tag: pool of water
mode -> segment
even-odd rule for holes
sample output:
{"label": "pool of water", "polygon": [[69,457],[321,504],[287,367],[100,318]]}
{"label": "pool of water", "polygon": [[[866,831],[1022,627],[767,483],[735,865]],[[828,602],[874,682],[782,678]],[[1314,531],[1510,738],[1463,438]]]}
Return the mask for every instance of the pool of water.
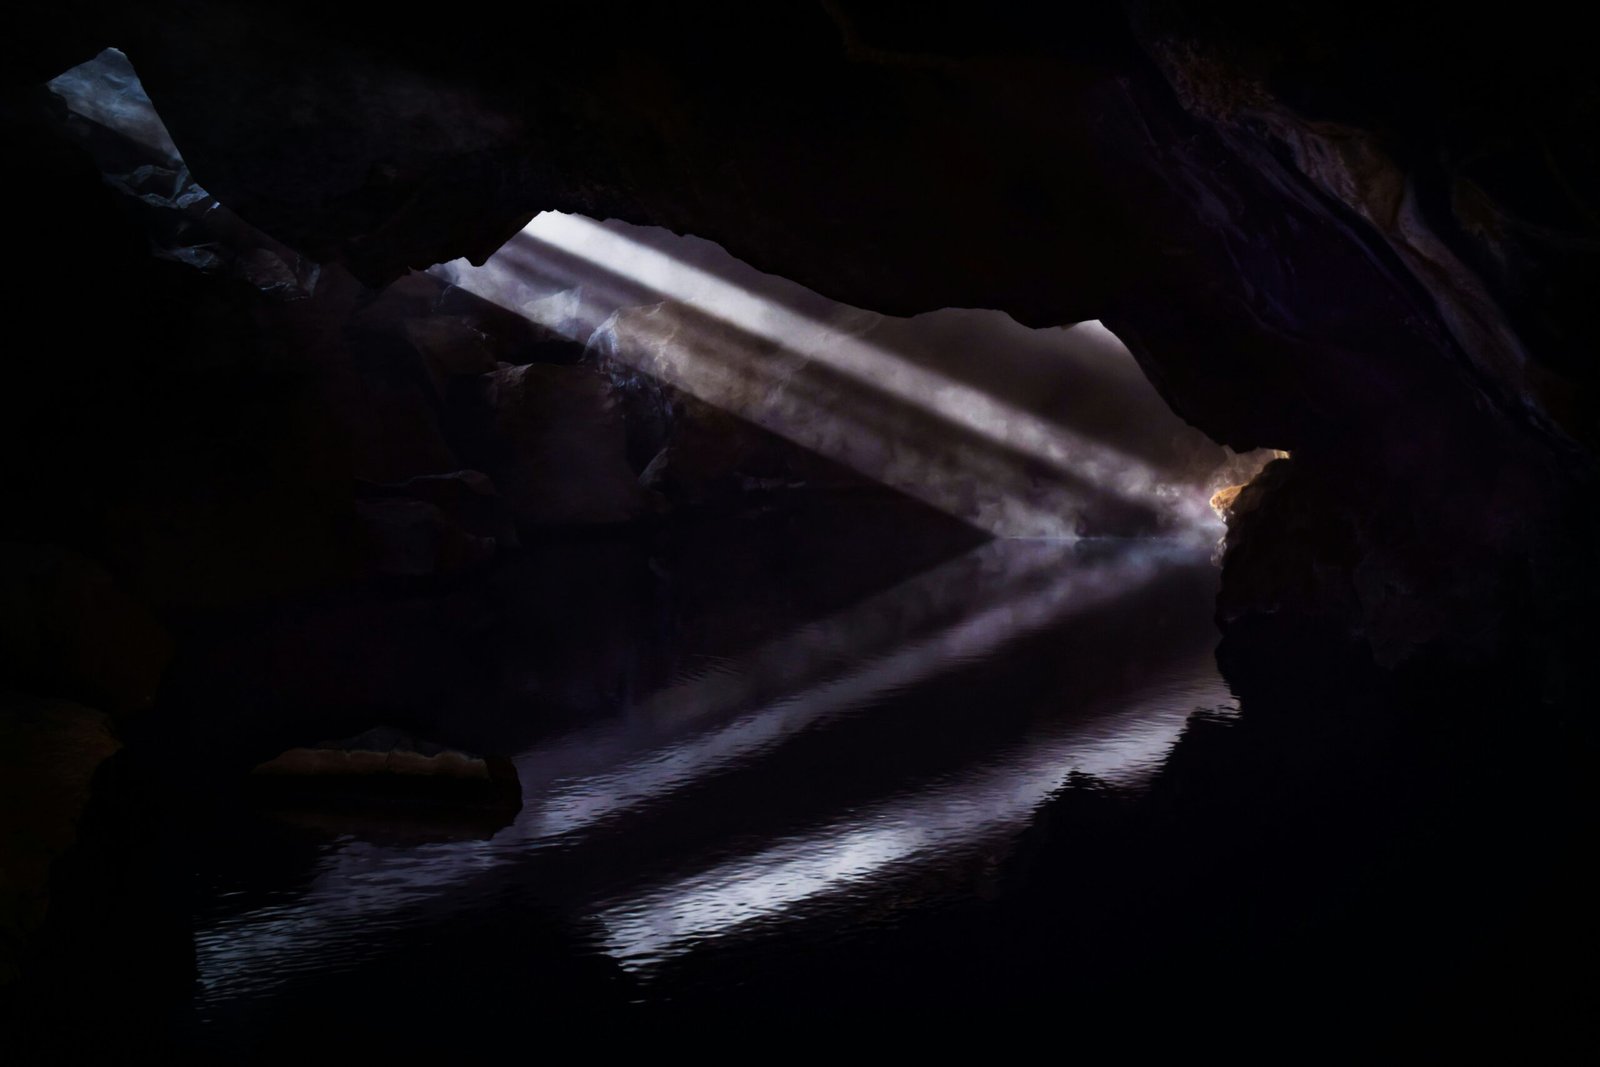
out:
{"label": "pool of water", "polygon": [[[815,589],[819,565],[751,570],[713,553],[658,566],[653,595],[715,588],[717,594],[684,598],[625,669],[606,657],[569,657],[572,678],[534,654],[541,691],[568,696],[564,724],[514,751],[524,799],[518,815],[498,826],[311,811],[254,811],[194,853],[195,1018],[236,1038],[316,1003],[381,1001],[398,981],[477,987],[492,973],[496,999],[547,989],[554,979],[538,959],[559,956],[566,993],[582,985],[633,1005],[672,1000],[685,962],[734,949],[742,963],[713,981],[736,980],[745,967],[781,971],[793,937],[847,944],[985,894],[992,874],[1041,807],[1071,779],[1135,791],[1157,769],[1197,708],[1226,714],[1233,701],[1215,666],[1212,609],[1217,573],[1208,553],[1188,543],[995,540],[967,548],[822,610],[796,579]],[[739,603],[762,606],[748,626],[729,629]]]}

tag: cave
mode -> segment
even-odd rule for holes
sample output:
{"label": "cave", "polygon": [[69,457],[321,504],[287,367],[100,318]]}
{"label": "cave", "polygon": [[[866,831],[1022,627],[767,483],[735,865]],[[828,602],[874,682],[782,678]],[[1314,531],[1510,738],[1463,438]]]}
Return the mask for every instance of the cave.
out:
{"label": "cave", "polygon": [[1497,13],[1393,5],[1126,0],[1080,9],[870,0],[572,5],[413,14],[377,4],[86,2],[13,14],[4,49],[5,294],[11,333],[0,446],[0,1006],[7,1062],[249,1062],[612,1046],[689,1033],[704,1047],[844,1019],[912,1050],[973,1036],[1158,1051],[1261,1044],[1278,1054],[1547,1055],[1585,1045],[1595,950],[1589,658],[1597,609],[1594,283],[1600,250],[1594,46],[1545,5]]}

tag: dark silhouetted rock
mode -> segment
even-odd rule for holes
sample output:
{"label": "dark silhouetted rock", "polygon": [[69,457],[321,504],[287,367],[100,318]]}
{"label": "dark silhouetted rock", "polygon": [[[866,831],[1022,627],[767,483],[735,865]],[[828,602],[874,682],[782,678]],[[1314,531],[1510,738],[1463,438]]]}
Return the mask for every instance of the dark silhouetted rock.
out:
{"label": "dark silhouetted rock", "polygon": [[253,768],[254,785],[263,796],[306,803],[318,801],[409,802],[443,806],[462,805],[515,813],[521,806],[521,789],[515,766],[507,759],[476,755],[430,743],[393,729],[377,728],[352,737],[289,750]]}
{"label": "dark silhouetted rock", "polygon": [[105,714],[69,702],[0,692],[0,987],[16,979],[15,969],[25,938],[40,926],[48,909],[51,865],[76,841],[78,822],[88,804],[95,772],[119,748]]}
{"label": "dark silhouetted rock", "polygon": [[626,430],[609,381],[593,368],[533,364],[520,367],[506,366],[485,377],[484,401],[490,413],[495,460],[489,472],[518,522],[530,526],[607,524],[633,520],[647,514],[651,504],[627,458]]}
{"label": "dark silhouetted rock", "polygon": [[423,357],[436,381],[441,385],[453,377],[468,376],[494,372],[497,366],[497,354],[489,338],[461,316],[437,316],[439,317],[407,319],[402,326],[406,337]]}
{"label": "dark silhouetted rock", "polygon": [[445,574],[485,564],[495,556],[495,541],[491,538],[474,536],[452,522],[438,506],[425,500],[389,497],[357,500],[356,513],[367,539],[372,567],[377,574],[396,577],[424,577]]}
{"label": "dark silhouetted rock", "polygon": [[515,525],[505,504],[492,481],[478,470],[462,470],[440,475],[420,475],[410,479],[396,488],[416,499],[432,503],[468,532],[476,536],[493,538],[500,547],[516,547],[519,542]]}
{"label": "dark silhouetted rock", "polygon": [[154,699],[163,673],[173,653],[173,642],[164,627],[118,585],[100,565],[77,553],[55,547],[0,543],[0,674],[9,685],[41,693],[86,701],[116,714],[144,708]]}
{"label": "dark silhouetted rock", "polygon": [[[29,56],[78,57],[89,42],[119,43],[199,184],[234,213],[309,260],[343,266],[373,286],[460,256],[482,261],[545,209],[649,223],[715,240],[741,259],[861,308],[906,315],[948,306],[1000,308],[1031,327],[1101,318],[1127,345],[1179,417],[1229,447],[1291,449],[1298,493],[1348,517],[1367,547],[1347,629],[1389,630],[1428,616],[1456,619],[1488,589],[1515,590],[1524,579],[1552,583],[1523,605],[1546,616],[1593,537],[1597,377],[1594,289],[1595,100],[1586,37],[1549,33],[1550,12],[1472,14],[1229,0],[1198,11],[1162,1],[1130,3],[1093,15],[1042,8],[1012,15],[961,2],[915,13],[902,5],[802,4],[738,13],[596,4],[499,12],[466,25],[394,18],[362,3],[310,19],[300,6],[238,3],[205,15],[155,2],[28,24]],[[540,420],[545,441],[505,439],[500,464],[435,448],[430,373],[419,358],[400,381],[352,401],[359,475],[386,482],[473,465],[489,471],[525,523],[608,522],[642,510],[600,447],[553,417]],[[249,257],[244,276],[281,297],[302,265],[274,252],[283,267]],[[176,169],[128,189],[177,206]],[[1472,627],[1491,626],[1507,605],[1481,603]],[[419,282],[403,302],[414,316],[430,297]],[[606,41],[602,50],[529,43]],[[284,571],[310,572],[309,550]]]}

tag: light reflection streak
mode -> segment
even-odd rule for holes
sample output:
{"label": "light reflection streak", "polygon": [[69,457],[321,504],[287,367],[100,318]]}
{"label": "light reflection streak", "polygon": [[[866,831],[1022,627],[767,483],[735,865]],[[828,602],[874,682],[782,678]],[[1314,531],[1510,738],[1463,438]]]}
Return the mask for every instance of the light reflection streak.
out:
{"label": "light reflection streak", "polygon": [[[326,965],[332,952],[344,966],[383,951],[373,928],[402,924],[478,875],[523,863],[549,844],[576,847],[612,828],[620,817],[731,768],[755,765],[789,739],[988,656],[1025,635],[1110,603],[1182,561],[1182,554],[1153,545],[1081,567],[1054,546],[994,545],[764,648],[734,672],[676,686],[613,727],[540,748],[518,760],[531,794],[521,818],[491,841],[390,847],[346,839],[333,844],[304,894],[204,925],[194,935],[201,982],[210,997],[258,993]],[[938,371],[861,336],[874,319],[811,294],[798,302],[776,300],[629,237],[620,226],[549,212],[481,269],[449,264],[443,275],[568,336],[629,365],[1002,535],[1077,534],[1078,486],[1151,505],[1185,529],[1213,526],[1208,487]],[[1150,769],[1172,745],[1190,708],[1217,699],[1221,689],[1207,662],[1184,672],[1219,688],[1189,694],[1155,689],[1118,711],[1023,744],[958,778],[881,802],[861,817],[836,819],[685,878],[613,897],[599,906],[611,952],[636,967],[933,857],[968,847],[1019,824],[1075,770],[1129,782]],[[176,149],[121,52],[112,52],[49,83],[74,112],[125,135],[173,166],[182,166]],[[590,283],[568,272],[557,290],[512,300],[538,272],[562,274],[537,259],[540,245],[595,266],[621,283]],[[940,420],[995,447],[950,447],[925,420]],[[1044,492],[1018,467],[1017,455],[1056,472],[1064,481]],[[209,199],[182,175],[184,208]],[[1002,505],[965,493],[973,485],[1001,489]],[[1074,328],[1104,342],[1111,334],[1093,321]],[[643,304],[660,304],[652,313],[617,314]],[[915,415],[893,416],[891,400]]]}
{"label": "light reflection streak", "polygon": [[[1133,785],[1153,771],[1175,742],[1187,719],[1186,704],[1160,689],[1112,716],[1067,732],[1043,744],[1021,747],[948,785],[882,804],[861,817],[836,823],[720,865],[677,882],[607,904],[598,915],[607,928],[607,950],[630,969],[646,969],[705,940],[747,930],[752,924],[784,915],[809,900],[891,875],[897,869],[933,852],[948,863],[952,853],[988,839],[1003,829],[1019,829],[1033,812],[1077,772],[1114,784]],[[1195,693],[1202,699],[1216,693]]]}
{"label": "light reflection streak", "polygon": [[[515,824],[489,839],[403,846],[344,840],[329,847],[307,889],[291,901],[210,922],[195,931],[197,961],[208,996],[222,998],[260,994],[336,955],[341,966],[365,957],[377,931],[416,922],[419,913],[464,890],[479,877],[504,878],[523,868],[536,872],[546,849],[577,852],[627,837],[622,815],[665,799],[727,769],[752,767],[801,732],[820,728],[843,715],[870,713],[892,695],[914,689],[1045,628],[1112,604],[1175,568],[1196,565],[1203,553],[1159,542],[1119,545],[1100,560],[1080,561],[1069,544],[998,541],[765,647],[729,672],[684,682],[602,728],[540,746],[518,760],[528,799]],[[634,966],[676,951],[693,939],[736,929],[755,916],[779,916],[796,904],[853,886],[873,873],[938,855],[1014,825],[1075,767],[1110,778],[1143,767],[1165,753],[1192,707],[1226,698],[1208,658],[1178,673],[1217,691],[1139,702],[1076,723],[1045,743],[1025,742],[1003,760],[922,794],[887,801],[862,820],[826,824],[801,837],[748,851],[730,865],[661,888],[646,881],[635,896],[601,905],[612,949]]]}
{"label": "light reflection streak", "polygon": [[1031,588],[1012,589],[995,604],[981,608],[938,634],[910,643],[837,679],[770,704],[733,723],[659,752],[632,766],[588,779],[532,803],[530,826],[534,837],[551,839],[578,832],[727,767],[748,761],[801,731],[822,724],[837,715],[868,704],[885,693],[919,683],[990,654],[1002,646],[1039,629],[1136,591],[1172,560],[1170,550],[1138,546],[1108,562],[1081,568],[1066,567],[1066,550],[1030,561],[1022,576],[1046,575],[1049,579]]}
{"label": "light reflection streak", "polygon": [[741,656],[737,663],[667,686],[614,719],[543,744],[518,758],[517,767],[526,797],[525,813],[535,810],[563,779],[569,783],[613,772],[639,755],[678,741],[686,731],[705,729],[749,709],[790,698],[838,677],[853,666],[888,655],[904,644],[968,616],[979,607],[1004,601],[1050,568],[1061,568],[1067,560],[1066,551],[1056,543],[1011,541],[985,544],[824,618],[810,622]]}

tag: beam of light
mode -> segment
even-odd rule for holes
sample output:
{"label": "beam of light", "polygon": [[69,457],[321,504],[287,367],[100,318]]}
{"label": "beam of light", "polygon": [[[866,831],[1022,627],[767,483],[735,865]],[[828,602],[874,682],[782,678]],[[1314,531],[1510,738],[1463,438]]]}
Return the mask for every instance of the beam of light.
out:
{"label": "beam of light", "polygon": [[880,804],[860,816],[838,821],[663,886],[606,903],[597,915],[606,928],[606,949],[628,969],[645,970],[704,941],[740,932],[793,911],[807,902],[876,880],[890,880],[897,871],[933,857],[947,863],[951,855],[1022,827],[1037,808],[1078,772],[1117,785],[1135,785],[1153,773],[1182,732],[1190,707],[1227,697],[1220,685],[1199,693],[1182,681],[1176,694],[1170,681],[1142,693],[1116,715],[1073,725],[1045,742],[1021,746],[949,784]]}
{"label": "beam of light", "polygon": [[[1041,467],[1000,449],[993,441],[964,435],[917,407],[879,397],[853,379],[841,379],[822,364],[790,349],[754,353],[743,335],[675,307],[658,306],[615,315],[596,332],[591,350],[751,421],[789,440],[999,537],[1073,539],[1118,506],[1115,494],[1109,495],[1063,470]],[[1154,517],[1137,529],[1153,533]]]}
{"label": "beam of light", "polygon": [[[780,301],[633,239],[616,225],[547,213],[483,269],[450,265],[444,275],[628,365],[1001,535],[1072,536],[1096,493],[1132,500],[1173,518],[1178,528],[1208,525],[1207,495],[1177,475],[865,338],[874,319],[824,300]],[[946,569],[767,647],[736,672],[675,686],[644,708],[645,745],[632,729],[578,741],[584,771],[546,750],[519,760],[536,792],[516,824],[488,842],[452,842],[397,848],[346,839],[332,847],[303,897],[202,923],[194,936],[201,983],[211,996],[257,993],[328,966],[332,943],[344,965],[384,951],[373,930],[410,925],[423,910],[481,874],[521,862],[544,844],[579,845],[619,816],[733,767],[755,764],[788,740],[995,652],[1004,645],[1140,587],[1177,558],[1156,547],[1077,569],[1058,552],[1011,547],[991,566],[976,566],[985,594],[948,598],[964,571]],[[1018,824],[1074,770],[1122,782],[1134,780],[1166,754],[1192,705],[1163,692],[1149,700],[1029,743],[951,783],[876,805],[864,816],[836,820],[687,878],[608,901],[600,910],[612,951],[635,967],[931,857],[967,847]],[[188,177],[172,140],[121,52],[110,51],[48,83],[74,113],[124,136],[179,172],[163,205],[184,209],[216,206]],[[543,245],[621,281],[598,283],[567,270],[562,288],[515,300],[533,275],[562,273],[537,257]],[[1079,334],[1114,341],[1099,323],[1084,323]],[[949,427],[973,439],[958,446],[940,438]]]}
{"label": "beam of light", "polygon": [[[802,314],[582,216],[546,212],[530,222],[525,231],[563,251],[601,265],[673,300],[689,305],[786,350],[835,369],[867,387],[927,411],[1005,447],[1099,483],[1116,482],[1129,462],[1123,454],[1044,423],[1033,413],[998,401],[977,389],[924,369],[900,355],[865,341],[836,326]],[[1134,493],[1153,491],[1163,504],[1173,495],[1136,477],[1123,488]]]}
{"label": "beam of light", "polygon": [[[881,344],[862,336],[886,320],[827,300],[793,283],[758,273],[709,243],[683,237],[663,252],[660,233],[547,211],[480,268],[458,261],[436,267],[435,273],[577,341],[599,341],[613,360],[640,370],[999,536],[1069,538],[1085,534],[1185,534],[1221,528],[1205,501],[1222,483],[1246,481],[1260,464],[1219,481],[1128,454],[1154,442],[1199,437],[1161,406],[1124,347],[1098,322],[1080,323],[1070,332],[1097,352],[1092,385],[1157,402],[1131,408],[1135,420],[1110,444],[925,364],[926,351]],[[148,166],[114,179],[135,196],[198,216],[219,206],[189,179],[175,146],[123,53],[109,49],[47,83],[76,116],[122,135],[176,171],[149,187]],[[262,288],[315,291],[319,270],[254,232],[231,268]],[[1009,343],[994,327],[964,335],[973,345],[968,371],[995,357],[984,349]],[[225,267],[230,259],[204,244],[161,253],[209,269]],[[980,376],[1002,391],[1019,364],[1002,360]],[[1109,514],[1108,497],[1133,502],[1144,511]],[[1098,401],[1092,396],[1069,403],[1079,415]],[[886,415],[883,408],[896,404],[922,417]],[[227,223],[233,240],[249,228]],[[657,304],[650,317],[627,313]]]}
{"label": "beam of light", "polygon": [[529,223],[526,232],[557,248],[606,267],[672,299],[690,305],[784,349],[842,372],[861,384],[936,415],[996,443],[1097,484],[1117,484],[1125,495],[1147,495],[1164,505],[1172,500],[1170,488],[1154,481],[1142,464],[1131,464],[1124,454],[1061,428],[1048,425],[1032,412],[1001,402],[982,391],[923,368],[900,355],[863,340],[832,324],[807,316],[582,216],[546,212]]}
{"label": "beam of light", "polygon": [[909,643],[838,678],[765,705],[734,722],[680,744],[665,748],[628,767],[589,778],[532,800],[523,817],[531,837],[553,839],[575,834],[731,766],[740,766],[795,735],[855,709],[868,706],[887,693],[924,683],[940,674],[980,660],[1017,639],[1130,594],[1157,576],[1175,558],[1169,547],[1140,547],[1124,552],[1113,560],[1081,567],[1064,567],[1066,549],[1054,558],[1040,557],[1025,568],[1019,586],[940,632]]}
{"label": "beam of light", "polygon": [[[1158,515],[1162,533],[1215,531],[1217,523],[1207,504],[1210,488],[1187,473],[1159,469],[1121,450],[858,335],[873,319],[801,290],[809,299],[774,299],[756,290],[764,282],[798,288],[738,266],[754,280],[744,285],[634,238],[620,225],[547,211],[481,268],[458,261],[440,268],[441,276],[619,361],[1002,537],[1073,537],[1106,522],[1101,501],[1110,496]],[[899,405],[924,419],[907,433],[874,432],[875,406]],[[1126,428],[1132,433],[1195,434],[1166,411],[1160,425]],[[1115,339],[1098,322],[1079,325],[1081,340],[1102,344]]]}

